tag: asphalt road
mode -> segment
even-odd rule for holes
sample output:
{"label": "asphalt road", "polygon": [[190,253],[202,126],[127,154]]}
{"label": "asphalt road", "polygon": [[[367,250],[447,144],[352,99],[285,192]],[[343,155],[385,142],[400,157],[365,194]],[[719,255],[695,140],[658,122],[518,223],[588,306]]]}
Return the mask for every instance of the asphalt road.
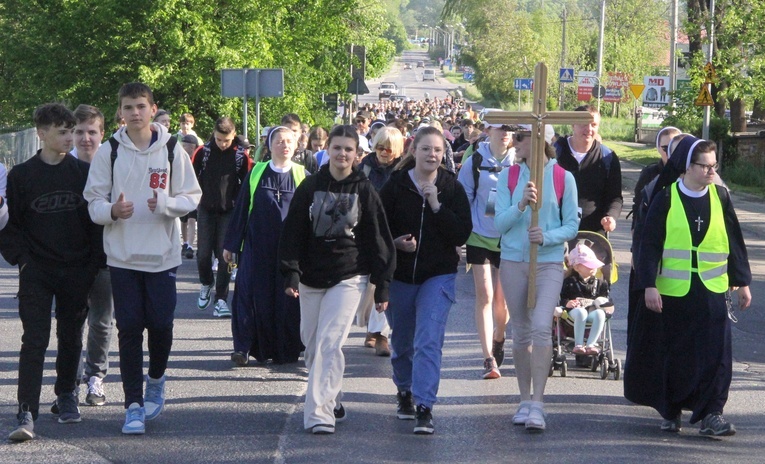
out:
{"label": "asphalt road", "polygon": [[[35,426],[38,438],[23,444],[0,443],[0,463],[192,463],[255,462],[259,463],[476,462],[702,463],[765,462],[762,389],[765,384],[763,277],[765,270],[765,232],[759,222],[765,210],[761,201],[734,196],[743,223],[755,277],[753,308],[741,314],[734,328],[734,376],[726,417],[737,425],[737,436],[716,440],[698,436],[697,429],[686,422],[680,435],[659,432],[659,418],[653,410],[629,404],[622,396],[622,381],[604,380],[588,370],[570,369],[566,379],[557,374],[549,380],[546,393],[547,431],[533,436],[509,423],[519,399],[509,346],[501,380],[480,380],[482,361],[474,325],[472,275],[459,271],[457,302],[450,315],[444,353],[439,403],[434,409],[436,432],[433,436],[413,436],[411,421],[398,421],[389,359],[374,356],[373,350],[362,347],[365,329],[354,327],[345,348],[344,401],[349,417],[332,436],[313,436],[302,429],[302,405],[307,373],[302,365],[232,367],[229,358],[231,346],[229,321],[213,319],[210,310],[196,310],[198,286],[195,262],[186,259],[179,271],[174,347],[168,369],[167,408],[161,417],[148,424],[145,436],[122,436],[120,430],[124,416],[115,338],[111,366],[106,382],[108,405],[101,407],[82,406],[83,422],[60,426],[44,408]],[[16,310],[17,271],[6,265],[0,268],[0,431],[9,432],[15,424],[16,377],[21,330]],[[629,261],[628,228],[624,213],[611,239],[622,271],[612,293],[617,305],[612,327],[617,356],[623,360],[626,334],[626,290]],[[46,361],[42,403],[53,402],[55,334]],[[623,163],[626,205],[631,205],[630,191],[638,172],[637,167]],[[437,81],[435,89],[430,82],[418,90],[445,91],[446,86]]]}

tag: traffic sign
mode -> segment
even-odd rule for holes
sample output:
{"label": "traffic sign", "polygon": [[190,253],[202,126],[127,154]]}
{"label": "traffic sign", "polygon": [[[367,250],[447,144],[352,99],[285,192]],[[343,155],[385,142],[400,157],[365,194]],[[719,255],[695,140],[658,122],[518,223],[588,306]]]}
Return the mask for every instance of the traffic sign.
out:
{"label": "traffic sign", "polygon": [[598,74],[594,71],[580,71],[577,75],[578,82],[577,95],[577,101],[589,101],[592,97],[592,89],[598,80],[596,76]]}
{"label": "traffic sign", "polygon": [[596,98],[603,98],[606,94],[606,88],[600,85],[597,85],[592,88],[592,96]]}
{"label": "traffic sign", "polygon": [[560,68],[559,77],[559,81],[562,83],[573,83],[574,81],[574,69],[572,68]]}
{"label": "traffic sign", "polygon": [[711,83],[715,80],[717,79],[716,72],[711,62],[707,62],[703,69],[705,76],[705,83]]}
{"label": "traffic sign", "polygon": [[695,101],[695,106],[713,106],[714,102],[711,94],[706,84],[702,84],[700,92]]}
{"label": "traffic sign", "polygon": [[642,94],[643,90],[645,89],[645,85],[643,84],[630,84],[630,89],[635,99],[639,99]]}
{"label": "traffic sign", "polygon": [[516,78],[514,81],[514,90],[533,90],[533,78]]}

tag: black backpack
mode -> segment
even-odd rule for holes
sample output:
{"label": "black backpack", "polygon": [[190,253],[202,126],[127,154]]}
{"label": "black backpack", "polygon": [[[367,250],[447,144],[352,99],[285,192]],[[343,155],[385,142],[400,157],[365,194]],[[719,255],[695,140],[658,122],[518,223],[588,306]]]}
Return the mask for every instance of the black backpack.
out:
{"label": "black backpack", "polygon": [[475,200],[477,193],[480,176],[480,171],[487,171],[496,173],[500,173],[505,167],[501,165],[495,166],[482,166],[483,157],[476,149],[471,156],[472,166],[472,171],[474,183],[473,200]]}

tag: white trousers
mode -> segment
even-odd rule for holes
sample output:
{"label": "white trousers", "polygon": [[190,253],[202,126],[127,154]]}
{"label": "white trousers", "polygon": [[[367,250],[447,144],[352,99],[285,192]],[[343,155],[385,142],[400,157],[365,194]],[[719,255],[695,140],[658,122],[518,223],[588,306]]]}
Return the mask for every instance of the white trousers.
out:
{"label": "white trousers", "polygon": [[305,346],[305,364],[309,371],[304,412],[304,427],[308,429],[319,424],[335,425],[334,409],[341,398],[342,380],[344,372],[344,358],[342,347],[347,338],[357,309],[368,282],[368,276],[355,276],[327,289],[314,288],[299,284],[299,290],[301,309],[301,319],[300,330],[302,342]]}

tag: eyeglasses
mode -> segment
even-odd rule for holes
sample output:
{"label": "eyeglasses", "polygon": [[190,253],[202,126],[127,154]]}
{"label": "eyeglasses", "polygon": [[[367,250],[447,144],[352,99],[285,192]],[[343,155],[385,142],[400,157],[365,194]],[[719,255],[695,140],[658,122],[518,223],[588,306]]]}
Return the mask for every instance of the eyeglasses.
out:
{"label": "eyeglasses", "polygon": [[660,147],[665,153],[668,152],[669,145],[661,145]]}
{"label": "eyeglasses", "polygon": [[375,151],[382,151],[388,154],[392,154],[392,149],[383,147],[381,146],[376,146],[375,149]]}
{"label": "eyeglasses", "polygon": [[691,164],[699,166],[703,169],[705,173],[709,173],[713,170],[717,171],[719,167],[719,163],[717,163],[710,165],[692,162]]}

